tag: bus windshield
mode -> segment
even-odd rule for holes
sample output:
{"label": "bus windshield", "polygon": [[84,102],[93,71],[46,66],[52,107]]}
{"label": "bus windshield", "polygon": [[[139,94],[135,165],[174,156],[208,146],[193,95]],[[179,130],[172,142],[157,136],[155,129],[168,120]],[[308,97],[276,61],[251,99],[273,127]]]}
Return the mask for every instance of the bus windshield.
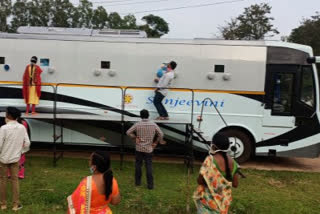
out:
{"label": "bus windshield", "polygon": [[313,71],[312,66],[304,66],[302,67],[301,80],[301,86],[300,97],[300,101],[313,108],[314,108],[315,104],[315,89],[314,84]]}

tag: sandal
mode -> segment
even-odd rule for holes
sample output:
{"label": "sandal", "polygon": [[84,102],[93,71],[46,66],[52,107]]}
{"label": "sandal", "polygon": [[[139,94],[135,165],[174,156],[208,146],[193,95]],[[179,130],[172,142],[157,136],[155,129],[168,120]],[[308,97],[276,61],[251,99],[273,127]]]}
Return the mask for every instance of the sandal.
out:
{"label": "sandal", "polygon": [[169,117],[160,117],[159,120],[169,120]]}

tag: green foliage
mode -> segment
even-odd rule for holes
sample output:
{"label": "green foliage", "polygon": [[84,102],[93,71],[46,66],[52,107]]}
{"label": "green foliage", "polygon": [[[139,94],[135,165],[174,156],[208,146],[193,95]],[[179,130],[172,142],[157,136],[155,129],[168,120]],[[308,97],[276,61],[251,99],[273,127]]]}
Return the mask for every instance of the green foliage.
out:
{"label": "green foliage", "polygon": [[12,5],[12,4],[11,0],[1,0],[0,3],[0,32],[4,32],[8,31],[8,27],[7,20],[11,13]]}
{"label": "green foliage", "polygon": [[125,16],[124,17],[122,23],[123,29],[137,29],[136,19],[134,15],[127,15]]}
{"label": "green foliage", "polygon": [[51,7],[50,0],[36,0],[32,1],[29,1],[27,4],[27,9],[29,12],[29,21],[28,21],[30,26],[48,26],[50,19]]}
{"label": "green foliage", "polygon": [[77,6],[77,10],[80,16],[78,21],[79,27],[91,28],[92,27],[92,23],[91,23],[93,16],[93,12],[92,5],[93,7],[92,3],[87,0],[80,0],[80,3],[78,7]]}
{"label": "green foliage", "polygon": [[25,11],[28,11],[27,4],[27,0],[17,0],[14,4],[11,12],[12,16],[13,17],[11,22],[10,31],[15,32],[18,27],[21,26],[27,26],[29,23],[29,16],[27,12]]}
{"label": "green foliage", "polygon": [[168,23],[163,19],[161,17],[150,14],[151,15],[144,16],[142,19],[146,24],[139,27],[139,28],[143,30],[147,33],[148,37],[157,38],[159,38],[165,34],[167,34],[169,31]]}
{"label": "green foliage", "polygon": [[[102,28],[121,29],[144,29],[149,37],[160,37],[169,32],[168,24],[160,17],[151,15],[143,17],[144,25],[138,27],[136,17],[133,15],[128,15],[121,17],[117,12],[113,12],[108,15],[107,11],[104,7],[100,6],[93,10],[93,4],[88,0],[80,0],[79,4],[76,8],[69,0],[17,0],[11,7],[11,0],[1,0],[0,5],[0,31],[9,32],[15,32],[19,26],[39,26],[62,27],[104,29]],[[8,17],[11,17],[11,23],[7,24]]]}
{"label": "green foliage", "polygon": [[289,41],[297,43],[302,44],[308,45],[312,47],[315,55],[320,56],[320,13],[318,12],[313,16],[311,18],[305,19],[302,22],[300,26],[292,30],[291,34],[289,37]]}
{"label": "green foliage", "polygon": [[98,8],[93,11],[92,22],[92,27],[95,29],[102,29],[106,27],[108,23],[108,16],[107,12],[104,7],[100,6]]}
{"label": "green foliage", "polygon": [[51,13],[52,19],[50,25],[50,26],[55,27],[71,27],[73,22],[72,21],[71,16],[74,11],[74,8],[72,2],[71,4],[69,0],[54,0],[56,1],[52,1],[51,9],[52,7]]}
{"label": "green foliage", "polygon": [[121,29],[122,25],[122,20],[121,16],[117,13],[115,12],[113,12],[109,14],[108,21],[108,25],[109,25],[108,27],[112,29]]}
{"label": "green foliage", "polygon": [[275,34],[279,34],[278,30],[274,27],[272,23],[270,22],[274,20],[274,18],[267,15],[271,13],[271,6],[265,3],[260,4],[254,4],[249,7],[245,8],[245,11],[237,17],[232,19],[227,25],[219,28],[220,32],[224,39],[231,40],[259,40],[263,39],[267,36],[271,37]]}

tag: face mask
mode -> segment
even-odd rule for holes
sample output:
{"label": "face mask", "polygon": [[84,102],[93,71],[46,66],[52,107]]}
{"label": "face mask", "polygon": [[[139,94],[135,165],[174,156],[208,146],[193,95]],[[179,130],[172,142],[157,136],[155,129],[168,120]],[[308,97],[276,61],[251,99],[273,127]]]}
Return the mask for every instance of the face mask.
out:
{"label": "face mask", "polygon": [[93,174],[95,170],[94,169],[92,166],[89,168],[91,174]]}
{"label": "face mask", "polygon": [[[209,155],[213,155],[219,152],[228,152],[225,150],[221,150],[219,149],[215,146],[213,145],[215,144],[210,144]],[[213,149],[213,147],[217,148],[215,149]]]}

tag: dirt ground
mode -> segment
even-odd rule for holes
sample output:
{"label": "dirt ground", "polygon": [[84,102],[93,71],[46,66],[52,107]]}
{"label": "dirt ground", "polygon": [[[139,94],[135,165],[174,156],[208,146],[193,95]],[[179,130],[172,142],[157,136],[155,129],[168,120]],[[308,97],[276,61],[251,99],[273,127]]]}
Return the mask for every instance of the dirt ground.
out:
{"label": "dirt ground", "polygon": [[[289,171],[316,172],[320,172],[320,157],[314,159],[304,158],[296,158],[274,157],[257,157],[241,165],[242,168],[244,168],[263,170]],[[183,164],[185,159],[181,158],[161,156],[154,156],[154,162],[171,163]],[[64,152],[64,157],[81,158],[89,158],[91,152],[81,151],[77,152],[73,152],[67,151],[69,152]],[[33,151],[29,153],[28,152],[28,156],[51,156],[54,154],[50,151]],[[129,161],[134,161],[134,155],[130,154],[124,155],[124,160]],[[120,154],[112,154],[112,160],[120,160]],[[195,161],[195,164],[202,164],[198,161]]]}
{"label": "dirt ground", "polygon": [[289,171],[294,171],[313,172],[320,172],[320,157],[314,159],[304,158],[295,158],[275,157],[256,157],[255,159],[241,165],[241,167],[246,168],[265,170]]}

